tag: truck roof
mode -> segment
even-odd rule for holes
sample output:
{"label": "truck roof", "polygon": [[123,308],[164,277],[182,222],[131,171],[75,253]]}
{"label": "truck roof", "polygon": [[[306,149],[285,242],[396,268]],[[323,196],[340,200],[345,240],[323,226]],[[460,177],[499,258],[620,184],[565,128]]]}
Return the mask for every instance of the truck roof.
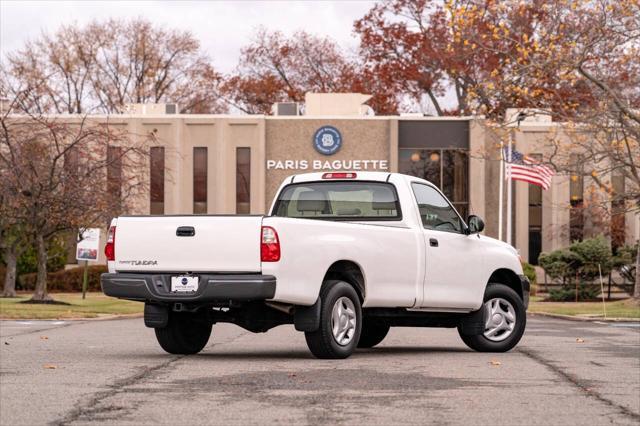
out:
{"label": "truck roof", "polygon": [[431,182],[419,178],[398,173],[386,172],[354,171],[326,171],[322,172],[318,172],[299,174],[288,177],[284,184],[296,183],[334,179],[340,179],[373,181],[388,182],[392,176],[397,176],[403,179],[409,178],[413,181],[420,181],[432,185]]}
{"label": "truck roof", "polygon": [[379,181],[386,182],[393,173],[387,172],[352,171],[327,171],[323,172],[316,172],[292,175],[287,183],[293,183],[315,181],[331,179],[330,175],[343,176],[344,174],[355,175],[355,177],[348,177],[348,179],[358,180]]}

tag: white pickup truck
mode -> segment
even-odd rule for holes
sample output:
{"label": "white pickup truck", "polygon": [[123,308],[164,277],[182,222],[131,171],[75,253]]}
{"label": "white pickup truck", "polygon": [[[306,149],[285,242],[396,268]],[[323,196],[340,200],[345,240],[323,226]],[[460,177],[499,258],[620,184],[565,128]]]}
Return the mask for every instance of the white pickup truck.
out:
{"label": "white pickup truck", "polygon": [[479,217],[471,216],[465,222],[438,188],[423,179],[394,173],[372,172],[334,172],[296,175],[285,179],[267,215],[212,215],[122,216],[112,220],[105,249],[109,271],[101,276],[102,290],[109,296],[145,302],[144,319],[146,326],[154,328],[160,346],[171,354],[192,354],[201,351],[209,341],[213,323],[233,323],[253,332],[264,332],[281,324],[294,324],[297,331],[304,331],[309,350],[318,358],[347,358],[358,347],[371,348],[382,341],[392,326],[457,328],[462,339],[472,350],[504,352],[514,347],[523,336],[530,289],[515,248],[480,234],[485,225]]}

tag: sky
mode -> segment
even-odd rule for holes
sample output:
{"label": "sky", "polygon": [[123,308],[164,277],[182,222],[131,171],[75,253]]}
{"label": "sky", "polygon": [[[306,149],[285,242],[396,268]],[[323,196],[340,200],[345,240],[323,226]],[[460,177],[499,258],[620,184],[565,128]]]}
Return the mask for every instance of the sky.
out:
{"label": "sky", "polygon": [[178,29],[190,30],[201,42],[203,50],[209,54],[216,68],[223,73],[231,72],[236,67],[240,49],[251,41],[252,35],[260,25],[270,30],[279,30],[289,35],[299,28],[318,35],[330,36],[346,51],[356,50],[358,41],[352,32],[353,22],[364,15],[375,3],[370,1],[128,1],[22,1],[0,0],[0,51],[2,55],[21,47],[27,40],[37,38],[42,31],[53,32],[61,25],[75,22],[83,24],[95,19],[105,19],[109,17],[145,17],[156,24]]}

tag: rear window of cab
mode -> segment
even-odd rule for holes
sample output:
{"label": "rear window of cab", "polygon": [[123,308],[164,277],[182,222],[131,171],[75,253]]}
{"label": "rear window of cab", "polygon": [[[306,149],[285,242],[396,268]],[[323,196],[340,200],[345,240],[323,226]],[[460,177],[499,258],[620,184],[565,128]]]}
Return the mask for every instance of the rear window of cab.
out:
{"label": "rear window of cab", "polygon": [[394,186],[390,183],[359,181],[354,182],[335,181],[331,182],[314,182],[291,184],[285,187],[279,195],[274,211],[274,215],[279,217],[304,218],[353,221],[368,220],[374,221],[387,220],[402,220],[401,212],[397,194]]}

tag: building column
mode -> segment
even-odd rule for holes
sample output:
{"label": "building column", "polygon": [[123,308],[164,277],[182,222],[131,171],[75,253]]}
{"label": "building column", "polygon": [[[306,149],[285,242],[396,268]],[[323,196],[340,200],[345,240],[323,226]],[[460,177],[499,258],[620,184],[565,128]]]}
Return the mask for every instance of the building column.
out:
{"label": "building column", "polygon": [[[486,190],[485,179],[485,157],[486,153],[485,136],[485,119],[477,119],[469,120],[469,214],[474,214],[484,218],[485,216],[485,194]],[[499,182],[495,182],[496,186],[495,190],[497,191]]]}
{"label": "building column", "polygon": [[399,153],[399,130],[398,119],[390,119],[389,122],[389,172],[397,173],[399,169],[398,157]]}
{"label": "building column", "polygon": [[569,233],[570,211],[569,205],[570,195],[570,177],[564,174],[556,174],[552,180],[552,184],[549,190],[543,192],[543,215],[542,238],[542,251],[547,252],[567,247],[570,243]]}

